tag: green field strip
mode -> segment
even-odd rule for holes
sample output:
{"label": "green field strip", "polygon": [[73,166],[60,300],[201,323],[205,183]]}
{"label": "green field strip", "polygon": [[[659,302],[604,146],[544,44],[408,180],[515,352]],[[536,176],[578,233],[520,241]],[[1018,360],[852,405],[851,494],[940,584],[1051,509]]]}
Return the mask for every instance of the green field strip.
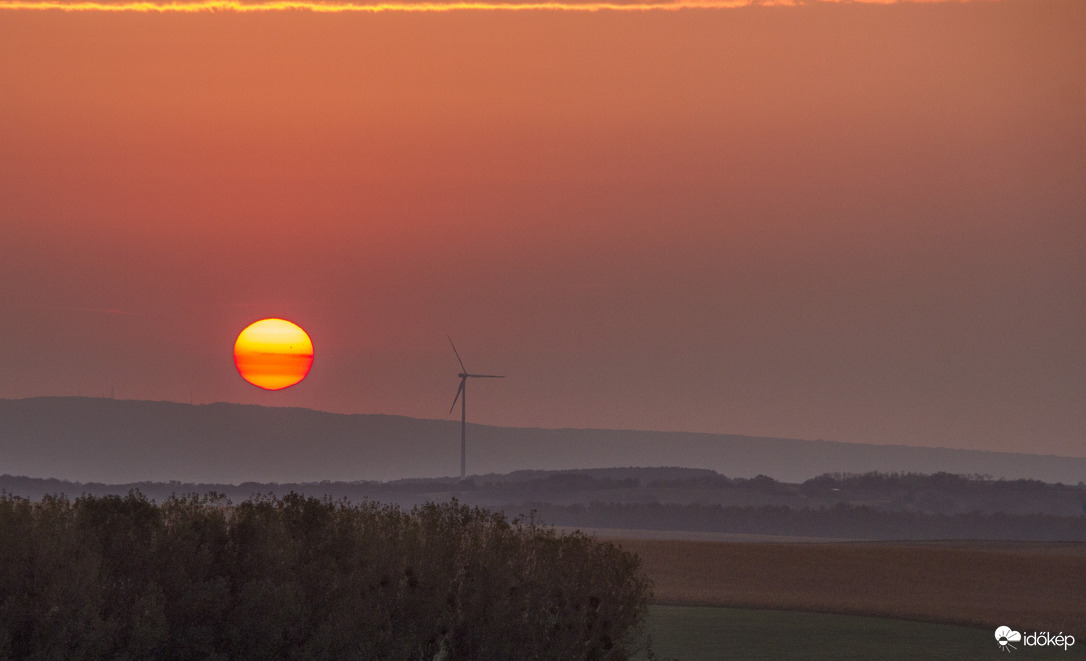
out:
{"label": "green field strip", "polygon": [[1007,659],[1030,660],[1086,658],[1086,640],[1078,641],[1068,649],[1049,647],[1026,647],[1019,641],[1013,650],[1001,649],[994,636],[994,630],[863,616],[751,609],[657,605],[650,608],[649,629],[657,658],[684,661],[816,661],[867,660],[890,661],[903,660],[964,661],[974,659]]}

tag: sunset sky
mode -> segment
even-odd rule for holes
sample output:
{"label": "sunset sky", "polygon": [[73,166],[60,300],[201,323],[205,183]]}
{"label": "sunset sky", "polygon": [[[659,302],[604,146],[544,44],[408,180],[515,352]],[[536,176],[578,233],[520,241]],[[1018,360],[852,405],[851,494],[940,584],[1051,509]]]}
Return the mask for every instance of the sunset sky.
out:
{"label": "sunset sky", "polygon": [[[333,13],[308,10],[108,11],[90,6],[68,11],[0,0],[0,396],[81,395],[203,403],[219,401],[447,419],[461,370],[445,336],[452,336],[468,370],[507,377],[468,383],[468,420],[495,425],[677,430],[1086,456],[1086,2],[1079,0],[865,3],[810,2],[733,8],[723,1],[670,11],[667,2],[582,12],[583,3],[517,11],[497,5],[442,11],[414,6]],[[231,353],[239,331],[263,316],[290,319],[310,333],[315,359],[307,380],[283,391],[261,391],[238,376]]]}

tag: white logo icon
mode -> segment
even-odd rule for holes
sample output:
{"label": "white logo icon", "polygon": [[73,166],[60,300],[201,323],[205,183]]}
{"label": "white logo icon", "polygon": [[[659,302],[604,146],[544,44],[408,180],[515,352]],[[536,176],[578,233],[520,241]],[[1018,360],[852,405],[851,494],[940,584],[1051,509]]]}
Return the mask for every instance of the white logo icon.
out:
{"label": "white logo icon", "polygon": [[995,637],[1002,651],[1009,652],[1016,648],[1009,643],[1013,642],[1020,642],[1022,639],[1022,634],[1006,626],[1001,626],[995,630]]}

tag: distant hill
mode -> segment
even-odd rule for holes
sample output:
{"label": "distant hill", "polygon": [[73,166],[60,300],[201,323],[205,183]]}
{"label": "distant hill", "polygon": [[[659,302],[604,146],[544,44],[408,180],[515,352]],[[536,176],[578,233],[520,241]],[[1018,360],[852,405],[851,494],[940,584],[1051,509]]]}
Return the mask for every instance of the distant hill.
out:
{"label": "distant hill", "polygon": [[[0,474],[119,484],[145,481],[207,483],[357,481],[447,477],[459,473],[459,421],[428,420],[386,415],[343,415],[311,410],[217,403],[204,405],[75,397],[46,397],[0,401]],[[748,478],[763,474],[780,481],[800,482],[825,473],[907,472],[976,475],[1070,484],[1086,481],[1086,458],[710,434],[611,430],[507,428],[470,424],[468,428],[468,465],[470,475],[501,474],[524,470],[560,470],[625,466],[677,466],[708,469],[730,477]]]}

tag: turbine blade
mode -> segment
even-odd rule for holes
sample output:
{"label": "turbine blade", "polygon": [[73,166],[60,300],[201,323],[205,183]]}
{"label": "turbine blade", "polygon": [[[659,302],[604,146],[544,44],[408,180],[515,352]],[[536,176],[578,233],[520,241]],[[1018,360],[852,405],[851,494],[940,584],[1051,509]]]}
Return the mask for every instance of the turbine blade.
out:
{"label": "turbine blade", "polygon": [[451,345],[460,365],[461,365],[462,371],[466,373],[466,368],[463,363],[451,339],[451,337],[447,335],[447,339],[448,338]]}
{"label": "turbine blade", "polygon": [[500,375],[478,374],[466,374],[467,377],[478,378],[505,378],[504,375]]}
{"label": "turbine blade", "polygon": [[449,411],[450,415],[454,409],[456,404],[465,388],[465,379],[461,379],[461,381]]}

